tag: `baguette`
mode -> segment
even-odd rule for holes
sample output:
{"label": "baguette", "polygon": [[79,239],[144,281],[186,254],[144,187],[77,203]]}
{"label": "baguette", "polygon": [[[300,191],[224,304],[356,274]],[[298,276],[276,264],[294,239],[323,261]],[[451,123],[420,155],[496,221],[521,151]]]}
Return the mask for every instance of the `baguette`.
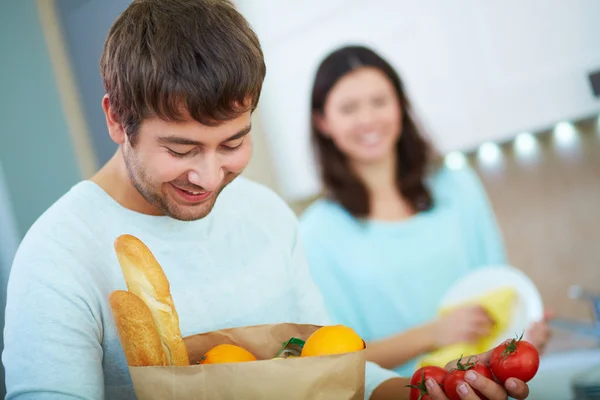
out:
{"label": "baguette", "polygon": [[155,323],[150,310],[140,298],[131,292],[120,290],[116,290],[110,294],[109,299],[114,318],[126,359],[129,366],[162,366],[167,365],[167,361]]}
{"label": "baguette", "polygon": [[147,306],[151,313],[161,341],[167,361],[167,365],[182,366],[189,365],[189,359],[187,349],[184,343],[180,329],[178,316],[171,296],[169,283],[161,267],[147,246],[137,238],[131,235],[121,235],[115,240],[114,247],[129,291],[137,295]]}

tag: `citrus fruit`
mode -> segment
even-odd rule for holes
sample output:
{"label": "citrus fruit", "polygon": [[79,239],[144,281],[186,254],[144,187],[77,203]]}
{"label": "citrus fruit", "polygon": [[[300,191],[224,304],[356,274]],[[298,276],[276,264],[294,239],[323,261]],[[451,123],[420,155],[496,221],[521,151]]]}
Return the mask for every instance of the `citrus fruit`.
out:
{"label": "citrus fruit", "polygon": [[229,363],[253,361],[256,361],[256,357],[251,353],[240,346],[229,344],[221,344],[214,347],[204,354],[199,364],[208,364]]}
{"label": "citrus fruit", "polygon": [[324,326],[315,331],[305,342],[301,355],[302,357],[311,356],[316,356],[346,353],[363,350],[365,345],[361,337],[351,328],[341,325],[336,325],[332,326]]}

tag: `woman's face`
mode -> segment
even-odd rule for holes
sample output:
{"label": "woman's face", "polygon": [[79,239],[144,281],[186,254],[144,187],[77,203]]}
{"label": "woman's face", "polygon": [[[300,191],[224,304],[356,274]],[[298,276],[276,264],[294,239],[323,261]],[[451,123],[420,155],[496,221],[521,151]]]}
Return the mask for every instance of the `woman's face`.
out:
{"label": "woman's face", "polygon": [[376,68],[365,67],[350,72],[336,83],[327,96],[324,107],[323,115],[315,116],[315,122],[320,131],[332,140],[335,144],[352,162],[361,163],[372,163],[380,161],[394,154],[395,145],[401,133],[401,125],[402,115],[400,101],[392,83],[385,74]]}

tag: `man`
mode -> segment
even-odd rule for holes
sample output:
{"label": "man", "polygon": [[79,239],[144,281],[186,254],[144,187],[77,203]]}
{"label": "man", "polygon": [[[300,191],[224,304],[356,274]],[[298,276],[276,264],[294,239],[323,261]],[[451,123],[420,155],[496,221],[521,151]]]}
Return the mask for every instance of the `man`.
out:
{"label": "man", "polygon": [[[169,280],[183,335],[235,326],[285,322],[328,324],[321,298],[310,277],[299,241],[295,216],[271,191],[238,177],[250,159],[252,146],[250,132],[251,114],[259,99],[265,68],[259,41],[242,16],[226,0],[135,0],[117,20],[109,33],[101,59],[101,71],[106,91],[102,104],[110,137],[120,146],[115,155],[91,180],[77,184],[40,217],[24,238],[14,262],[9,283],[3,361],[5,365],[8,399],[135,399],[121,344],[107,302],[111,291],[126,288],[112,245],[115,238],[127,232],[143,240],[157,257]],[[367,368],[366,396],[376,399],[407,398],[407,381],[370,363]],[[487,386],[484,392],[491,399],[506,399],[504,388],[480,377],[473,387]],[[514,397],[526,398],[527,386],[518,381]]]}

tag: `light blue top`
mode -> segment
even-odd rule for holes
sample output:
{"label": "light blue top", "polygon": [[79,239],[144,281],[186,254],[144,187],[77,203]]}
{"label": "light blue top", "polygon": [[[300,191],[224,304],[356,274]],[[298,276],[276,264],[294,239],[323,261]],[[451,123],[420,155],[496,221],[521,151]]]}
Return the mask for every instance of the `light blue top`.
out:
{"label": "light blue top", "polygon": [[[147,244],[163,268],[168,277],[183,336],[230,327],[287,322],[322,324],[330,323],[322,298],[310,276],[304,253],[299,241],[297,219],[285,203],[268,189],[242,178],[238,178],[221,193],[212,212],[203,220],[184,222],[165,217],[144,215],[123,208],[94,183],[85,181],[78,184],[59,200],[34,224],[19,247],[10,276],[6,315],[4,361],[8,399],[47,399],[124,400],[135,399],[131,381],[108,301],[111,291],[127,288],[113,247],[114,239],[124,233],[134,234]],[[366,398],[383,381],[397,375],[369,363],[367,367]]]}
{"label": "light blue top", "polygon": [[[435,316],[440,300],[449,287],[459,278],[478,267],[505,262],[504,248],[494,215],[481,184],[473,171],[466,168],[455,171],[440,167],[428,180],[434,199],[434,206],[430,211],[420,213],[406,220],[395,222],[358,221],[336,202],[319,200],[309,207],[300,220],[302,238],[307,254],[313,277],[320,288],[333,321],[351,326],[367,341],[382,339],[432,320]],[[414,370],[416,360],[395,369],[401,375],[410,376]]]}

